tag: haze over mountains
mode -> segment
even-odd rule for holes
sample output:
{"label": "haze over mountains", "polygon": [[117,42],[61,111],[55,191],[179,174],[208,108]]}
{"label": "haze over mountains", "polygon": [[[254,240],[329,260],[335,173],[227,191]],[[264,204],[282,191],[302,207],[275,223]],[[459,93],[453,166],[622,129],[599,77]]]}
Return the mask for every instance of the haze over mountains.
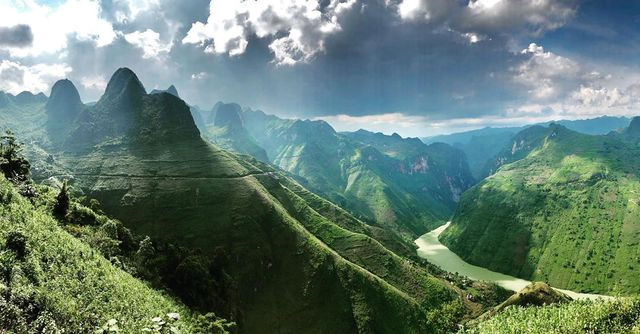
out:
{"label": "haze over mountains", "polygon": [[474,183],[462,152],[443,144],[426,145],[416,138],[404,139],[397,135],[387,136],[362,130],[354,133],[338,133],[326,122],[318,121],[282,119],[259,111],[243,110],[239,105],[219,103],[211,111],[203,116],[208,127],[202,135],[224,148],[251,155],[260,160],[271,163],[298,177],[304,185],[330,199],[335,203],[368,220],[402,232],[413,238],[436,226],[450,215],[461,193]]}
{"label": "haze over mountains", "polygon": [[[208,318],[219,332],[390,333],[451,332],[466,318],[475,317],[503,301],[509,294],[491,284],[471,281],[443,271],[417,258],[412,240],[454,217],[442,240],[464,259],[497,271],[548,282],[557,287],[600,293],[638,293],[635,276],[637,204],[635,152],[639,138],[640,121],[633,119],[627,129],[605,135],[580,134],[558,124],[536,125],[519,130],[486,130],[473,133],[467,143],[492,147],[492,135],[510,137],[495,154],[485,156],[486,180],[473,177],[464,151],[442,142],[425,144],[421,140],[365,131],[339,133],[324,121],[284,119],[229,103],[217,103],[209,112],[186,104],[173,86],[149,94],[132,70],[121,68],[114,73],[103,95],[94,105],[83,104],[73,82],[63,79],[53,86],[50,96],[27,94],[1,94],[0,120],[24,141],[34,179],[55,187],[41,186],[42,203],[19,199],[14,204],[43,216],[30,226],[28,239],[51,230],[73,249],[97,249],[112,262],[75,255],[72,262],[85,269],[87,261],[104,261],[106,274],[84,269],[90,277],[105,275],[126,286],[150,285],[118,298],[144,298],[144,312],[181,312],[184,316],[181,325],[186,332],[198,332],[201,313],[214,312]],[[114,313],[97,306],[91,314],[79,313],[73,326],[100,325],[116,317],[128,332],[143,325],[140,313]],[[56,325],[77,311],[56,305],[53,289],[73,290],[71,286],[35,281],[46,306]],[[61,180],[68,180],[73,190],[73,209],[64,217],[50,213]],[[62,250],[52,247],[29,251],[37,262]],[[601,131],[625,120],[601,123],[602,119],[585,122]],[[28,222],[37,220],[23,212],[5,211]],[[17,194],[21,188],[3,180],[1,186]],[[619,304],[593,304],[608,312]],[[108,237],[100,236],[111,226],[120,226]],[[104,239],[116,243],[118,250],[106,247]],[[74,281],[67,273],[59,273],[61,280]],[[146,252],[144,242],[153,244],[153,252]],[[509,303],[529,305],[516,297]],[[110,288],[91,282],[109,294]],[[90,290],[81,298],[96,298]],[[164,298],[157,290],[170,294]]]}
{"label": "haze over mountains", "polygon": [[[472,174],[477,180],[485,177],[491,173],[491,166],[487,166],[488,161],[495,158],[503,147],[508,144],[513,137],[521,131],[532,125],[528,125],[519,127],[485,128],[446,135],[441,135],[422,138],[425,143],[443,142],[451,145],[461,150],[466,154]],[[586,134],[599,135],[606,134],[612,131],[623,128],[629,125],[630,118],[626,117],[620,117],[603,116],[595,118],[580,120],[562,120],[537,124],[543,126],[547,126],[551,123],[560,124],[572,130]]]}

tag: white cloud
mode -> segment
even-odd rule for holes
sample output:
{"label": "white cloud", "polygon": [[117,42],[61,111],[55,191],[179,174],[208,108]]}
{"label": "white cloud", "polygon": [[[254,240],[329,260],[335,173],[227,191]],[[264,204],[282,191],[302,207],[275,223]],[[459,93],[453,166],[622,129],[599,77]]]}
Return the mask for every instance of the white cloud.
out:
{"label": "white cloud", "polygon": [[274,61],[280,65],[291,65],[301,62],[309,61],[318,53],[324,51],[325,38],[341,30],[339,21],[344,14],[353,7],[357,0],[332,0],[326,7],[322,8],[318,0],[287,0],[275,1],[227,0],[212,0],[210,6],[210,14],[206,23],[198,22],[194,23],[182,41],[186,44],[197,44],[204,47],[205,52],[218,54],[241,55],[247,48],[249,35],[254,34],[260,38],[273,38],[269,46],[275,57]]}
{"label": "white cloud", "polygon": [[523,54],[529,58],[510,70],[514,73],[514,80],[519,83],[529,88],[529,93],[530,97],[536,100],[548,100],[562,95],[569,89],[574,88],[570,85],[577,85],[576,81],[582,78],[585,74],[578,63],[568,58],[557,55],[551,52],[546,52],[543,47],[532,42],[527,48],[521,51],[522,56]]}
{"label": "white cloud", "polygon": [[488,38],[486,36],[471,32],[467,33],[462,34],[463,37],[467,39],[470,44],[474,44],[484,40]]}
{"label": "white cloud", "polygon": [[166,53],[170,51],[173,45],[173,42],[161,42],[159,33],[158,33],[151,29],[147,29],[144,31],[137,31],[124,35],[125,40],[139,48],[143,50],[143,58],[147,59],[157,57],[161,53]]}
{"label": "white cloud", "polygon": [[525,113],[521,110],[514,110],[506,115],[491,115],[475,117],[465,117],[449,119],[431,119],[427,116],[408,115],[401,113],[391,113],[375,115],[354,116],[348,115],[341,115],[317,117],[316,120],[323,120],[328,122],[338,131],[354,131],[361,129],[388,134],[396,132],[403,136],[422,137],[473,130],[487,126],[499,127],[516,126],[541,122],[545,122],[558,119],[549,107],[542,105],[528,105],[522,107],[529,112]]}
{"label": "white cloud", "polygon": [[198,73],[194,73],[191,75],[191,79],[194,80],[201,80],[207,77],[209,75],[205,72],[200,72]]}
{"label": "white cloud", "polygon": [[317,117],[313,120],[323,120],[329,123],[338,131],[355,131],[359,129],[364,129],[376,132],[382,132],[388,134],[392,134],[388,131],[395,131],[405,136],[423,136],[427,128],[429,127],[427,118],[423,116],[408,115],[398,112],[390,113],[373,115],[355,116],[343,114]]}
{"label": "white cloud", "polygon": [[640,84],[635,84],[623,89],[616,87],[610,88],[599,86],[588,86],[582,85],[577,89],[571,93],[565,105],[565,112],[571,114],[594,115],[600,115],[604,114],[611,115],[624,115],[633,116],[637,115],[640,108]]}
{"label": "white cloud", "polygon": [[398,6],[398,13],[402,19],[413,20],[420,18],[429,19],[429,13],[426,7],[426,3],[421,0],[403,0]]}
{"label": "white cloud", "polygon": [[429,21],[444,22],[453,29],[462,33],[469,32],[475,32],[489,35],[494,34],[526,32],[535,35],[558,28],[563,25],[574,16],[576,9],[574,0],[471,0],[465,6],[464,2],[445,0],[401,0],[399,1],[387,1],[388,6],[395,7],[399,17],[404,20],[414,20],[423,19]]}
{"label": "white cloud", "polygon": [[519,117],[523,115],[542,117],[551,117],[555,119],[574,119],[587,116],[592,117],[603,115],[625,115],[630,116],[638,113],[640,109],[640,85],[634,72],[618,73],[615,78],[608,72],[606,67],[595,70],[589,66],[545,50],[542,46],[532,43],[520,53],[528,58],[511,69],[514,81],[526,87],[529,93],[528,102],[521,105],[513,106],[506,110],[507,117]]}
{"label": "white cloud", "polygon": [[67,38],[72,37],[82,41],[93,41],[97,47],[109,45],[115,40],[116,34],[111,24],[101,17],[101,8],[98,0],[66,0],[57,6],[41,5],[34,1],[22,0],[9,0],[0,2],[0,26],[11,26],[17,24],[29,24],[34,36],[33,44],[26,48],[8,48],[12,57],[38,56],[45,53],[53,54],[65,49],[67,45]]}
{"label": "white cloud", "polygon": [[136,19],[140,13],[148,12],[148,11],[152,10],[160,4],[159,0],[113,0],[113,3],[116,3],[114,7],[118,8],[114,13],[114,17],[117,22],[121,23],[125,23],[130,22]]}
{"label": "white cloud", "polygon": [[67,64],[37,64],[30,66],[23,65],[18,62],[14,62],[7,60],[0,61],[0,90],[8,92],[13,94],[17,94],[23,91],[29,91],[33,93],[37,93],[42,92],[47,93],[50,86],[53,82],[63,78],[72,70]]}
{"label": "white cloud", "polygon": [[454,11],[456,7],[452,6],[452,2],[447,0],[403,0],[396,5],[388,1],[388,5],[393,6],[397,6],[396,10],[398,15],[404,20],[412,21],[419,20],[424,20],[428,21],[441,18],[448,15]]}
{"label": "white cloud", "polygon": [[479,11],[483,11],[490,10],[503,1],[501,0],[473,0],[469,2],[468,7],[473,10]]}
{"label": "white cloud", "polygon": [[581,84],[578,88],[555,100],[543,103],[527,103],[506,109],[505,118],[511,120],[529,118],[541,122],[549,120],[568,119],[582,119],[586,117],[596,117],[604,115],[615,116],[636,116],[640,107],[640,84],[633,84],[624,89],[616,87],[606,87],[593,84]]}
{"label": "white cloud", "polygon": [[106,79],[102,76],[97,75],[99,76],[93,76],[85,77],[81,78],[80,83],[85,89],[96,90],[101,92],[105,90],[107,83]]}

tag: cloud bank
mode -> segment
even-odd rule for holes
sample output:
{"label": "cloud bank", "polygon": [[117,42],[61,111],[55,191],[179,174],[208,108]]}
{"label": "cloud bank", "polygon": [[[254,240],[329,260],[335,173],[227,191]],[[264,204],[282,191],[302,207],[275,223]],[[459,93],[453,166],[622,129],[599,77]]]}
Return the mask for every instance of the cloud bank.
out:
{"label": "cloud bank", "polygon": [[50,1],[0,0],[0,89],[16,93],[22,90],[47,93],[55,80],[67,77],[76,83],[84,101],[97,100],[114,69],[125,66],[132,68],[150,90],[175,85],[187,102],[209,109],[219,100],[230,101],[287,117],[327,119],[339,128],[363,127],[416,136],[486,125],[511,125],[518,122],[603,115],[632,115],[639,110],[640,71],[638,66],[640,31],[635,29],[640,3],[630,2],[605,3],[576,0],[255,0],[62,0]]}

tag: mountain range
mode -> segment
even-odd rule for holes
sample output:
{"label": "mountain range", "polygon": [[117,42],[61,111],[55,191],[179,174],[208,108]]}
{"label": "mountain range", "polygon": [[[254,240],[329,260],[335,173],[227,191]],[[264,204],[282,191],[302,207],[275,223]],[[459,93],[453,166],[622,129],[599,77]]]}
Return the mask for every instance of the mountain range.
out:
{"label": "mountain range", "polygon": [[603,135],[615,130],[623,128],[629,125],[630,118],[624,117],[601,116],[596,118],[579,120],[561,120],[517,127],[508,127],[494,128],[490,127],[446,135],[441,135],[422,138],[425,143],[429,143],[440,142],[449,144],[463,151],[466,155],[469,163],[470,169],[474,177],[479,180],[491,174],[490,160],[494,160],[504,146],[510,142],[513,137],[521,131],[531,126],[547,126],[552,123],[562,125],[572,130],[582,133],[594,135]]}
{"label": "mountain range", "polygon": [[[177,298],[189,308],[213,312],[238,324],[238,332],[377,332],[402,333],[444,331],[453,327],[461,315],[468,312],[459,295],[464,293],[435,276],[439,272],[416,258],[413,245],[380,224],[368,224],[306,189],[287,173],[249,156],[235,155],[210,144],[201,137],[188,105],[174,94],[163,92],[149,94],[133,72],[123,67],[114,73],[102,97],[93,105],[83,105],[72,82],[64,80],[54,84],[50,98],[31,103],[12,102],[9,108],[0,109],[0,114],[27,142],[27,154],[34,162],[34,178],[49,183],[68,178],[76,195],[97,199],[106,214],[120,221],[136,235],[147,235],[161,243],[168,243],[188,249],[207,261],[209,267],[177,262],[177,269],[189,265],[192,281],[204,276],[209,283],[177,285],[178,273],[171,274],[177,281],[167,283]],[[338,135],[323,122],[288,122],[290,126],[319,127],[319,134],[327,134],[334,140],[347,140],[346,136]],[[220,107],[213,120],[232,129],[237,119]],[[391,159],[373,148],[364,146],[352,151],[364,155],[364,159]],[[421,222],[419,233],[430,225]]]}
{"label": "mountain range", "polygon": [[[508,299],[509,293],[489,283],[473,282],[454,273],[447,273],[417,257],[413,239],[453,218],[440,240],[467,261],[490,269],[578,291],[628,295],[638,293],[638,217],[640,119],[609,118],[540,124],[520,128],[490,129],[424,140],[366,131],[336,132],[327,122],[281,118],[232,103],[217,103],[210,111],[185,103],[174,86],[148,93],[133,71],[121,67],[113,75],[97,103],[83,104],[74,83],[66,79],[55,82],[50,94],[0,94],[0,122],[20,138],[35,182],[0,176],[0,213],[9,220],[0,220],[0,283],[1,327],[20,333],[30,328],[62,328],[69,332],[140,332],[143,327],[170,326],[187,333],[264,333],[444,333],[458,330],[483,333],[518,332],[520,322],[533,332],[598,328],[617,332],[638,327],[637,300],[574,302],[562,294],[550,296],[548,285],[536,283]],[[524,308],[547,300],[558,306]],[[18,154],[21,150],[2,146],[1,154]],[[476,324],[466,321],[488,311]]]}
{"label": "mountain range", "polygon": [[576,132],[558,124],[530,127],[516,134],[500,153],[492,166],[492,174],[464,194],[448,228],[442,236],[442,241],[465,260],[498,271],[529,279],[546,281],[554,286],[583,291],[614,294],[638,293],[638,278],[636,272],[640,257],[638,252],[640,212],[638,204],[640,162],[637,158],[640,118],[633,118],[628,127],[605,135],[590,135]]}
{"label": "mountain range", "polygon": [[396,231],[411,240],[446,221],[454,208],[462,192],[474,183],[463,152],[445,144],[426,145],[416,138],[403,138],[396,134],[389,136],[362,130],[352,133],[337,133],[327,122],[319,121],[283,119],[263,112],[250,110],[233,103],[217,103],[210,112],[202,114],[208,129],[202,136],[223,147],[239,153],[251,155],[259,160],[273,164],[294,177],[306,187],[327,198],[364,220]]}

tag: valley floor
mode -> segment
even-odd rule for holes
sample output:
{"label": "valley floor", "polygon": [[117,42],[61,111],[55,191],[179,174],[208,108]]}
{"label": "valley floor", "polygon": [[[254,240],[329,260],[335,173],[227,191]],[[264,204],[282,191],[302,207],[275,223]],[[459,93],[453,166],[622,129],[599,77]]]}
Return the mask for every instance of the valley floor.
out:
{"label": "valley floor", "polygon": [[[470,264],[466,262],[439,241],[439,237],[451,223],[449,222],[423,235],[414,241],[418,247],[418,256],[425,259],[444,270],[451,273],[456,273],[474,280],[490,282],[494,283],[508,290],[515,291],[519,291],[531,283],[530,281],[503,274]],[[576,300],[613,299],[613,297],[604,295],[580,293],[568,290],[556,289]]]}

